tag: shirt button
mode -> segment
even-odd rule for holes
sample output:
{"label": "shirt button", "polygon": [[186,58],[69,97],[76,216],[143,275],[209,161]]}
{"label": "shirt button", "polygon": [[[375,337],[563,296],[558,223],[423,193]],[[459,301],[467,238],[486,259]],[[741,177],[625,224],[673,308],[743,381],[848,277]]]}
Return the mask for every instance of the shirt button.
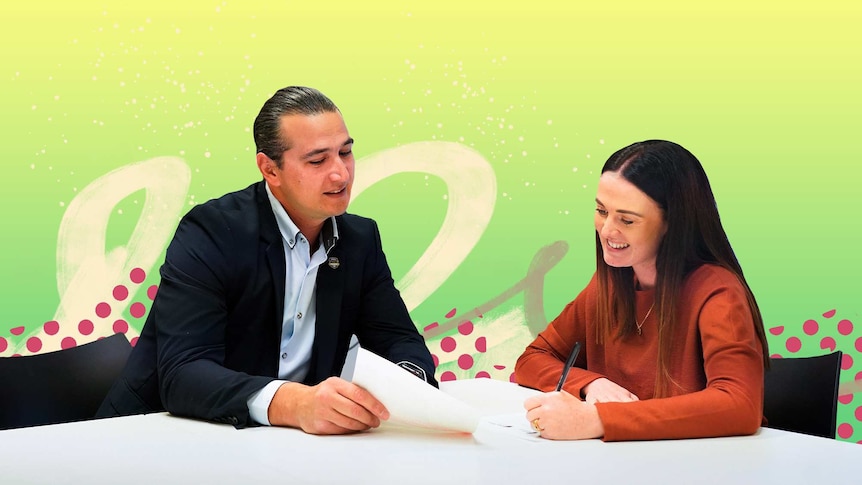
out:
{"label": "shirt button", "polygon": [[302,314],[300,311],[297,315],[297,319],[301,319],[303,315]]}
{"label": "shirt button", "polygon": [[288,241],[290,245],[293,245],[294,243],[294,239],[293,241],[292,239]]}
{"label": "shirt button", "polygon": [[286,359],[287,359],[288,355],[286,352],[282,354],[281,357],[283,360]]}

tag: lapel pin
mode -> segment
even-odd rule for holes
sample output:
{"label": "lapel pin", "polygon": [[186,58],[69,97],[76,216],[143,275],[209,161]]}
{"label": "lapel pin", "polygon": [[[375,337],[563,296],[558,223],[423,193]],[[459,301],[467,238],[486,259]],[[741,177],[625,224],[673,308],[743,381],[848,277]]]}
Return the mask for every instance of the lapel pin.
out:
{"label": "lapel pin", "polygon": [[328,260],[328,266],[333,269],[335,269],[339,268],[340,264],[339,258],[335,257],[330,257]]}

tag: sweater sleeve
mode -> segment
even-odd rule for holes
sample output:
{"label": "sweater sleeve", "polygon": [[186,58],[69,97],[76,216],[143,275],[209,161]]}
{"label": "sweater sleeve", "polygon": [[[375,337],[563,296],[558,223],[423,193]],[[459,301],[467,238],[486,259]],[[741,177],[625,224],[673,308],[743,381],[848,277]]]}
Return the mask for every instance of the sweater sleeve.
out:
{"label": "sweater sleeve", "polygon": [[[762,351],[755,330],[744,288],[734,275],[721,269],[697,272],[690,284],[697,289],[683,295],[688,308],[679,315],[689,320],[678,322],[683,326],[693,319],[700,336],[706,385],[704,389],[669,397],[625,403],[597,403],[596,407],[605,429],[604,441],[629,440],[673,439],[754,434],[762,423],[763,381],[764,372]],[[695,362],[685,362],[686,366],[694,366]],[[709,284],[704,284],[707,278],[711,280]]]}
{"label": "sweater sleeve", "polygon": [[585,315],[588,302],[594,294],[595,277],[574,301],[570,302],[556,318],[527,347],[517,361],[515,367],[515,379],[518,384],[546,392],[555,390],[567,358],[576,342],[582,342],[581,351],[567,377],[563,389],[577,397],[581,396],[582,388],[604,375],[586,370],[588,347],[585,343],[586,335]]}

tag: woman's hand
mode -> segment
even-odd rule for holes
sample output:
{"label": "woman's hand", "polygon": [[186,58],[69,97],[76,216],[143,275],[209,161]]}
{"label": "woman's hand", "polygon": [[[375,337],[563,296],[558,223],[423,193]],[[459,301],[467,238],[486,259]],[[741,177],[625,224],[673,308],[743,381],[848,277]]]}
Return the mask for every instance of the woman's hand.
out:
{"label": "woman's hand", "polygon": [[630,402],[640,400],[637,396],[624,388],[606,378],[600,378],[593,381],[583,388],[586,403],[592,404],[604,402]]}
{"label": "woman's hand", "polygon": [[565,391],[540,394],[525,400],[524,406],[527,410],[527,418],[540,434],[544,438],[559,440],[599,438],[604,435],[604,429],[595,406],[589,403],[584,402]]}

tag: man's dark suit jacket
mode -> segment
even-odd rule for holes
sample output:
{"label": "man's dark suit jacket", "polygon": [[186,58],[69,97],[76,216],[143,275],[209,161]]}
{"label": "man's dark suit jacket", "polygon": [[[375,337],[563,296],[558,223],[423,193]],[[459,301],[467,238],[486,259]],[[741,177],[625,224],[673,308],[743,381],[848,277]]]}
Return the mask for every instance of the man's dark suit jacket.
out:
{"label": "man's dark suit jacket", "polygon": [[[141,334],[123,372],[98,411],[98,418],[168,410],[173,414],[229,423],[239,428],[255,425],[248,413],[247,399],[277,376],[284,302],[286,264],[282,239],[263,182],[258,183],[195,207],[181,220],[161,268],[161,284]],[[423,339],[413,323],[393,281],[383,250],[375,221],[347,214],[336,217],[339,238],[335,240],[330,222],[323,227],[323,245],[329,249],[328,260],[319,267],[316,289],[316,329],[309,371],[305,383],[312,385],[341,372],[352,333],[363,347],[394,362],[409,361],[423,368],[431,384],[436,385],[433,362]]]}

